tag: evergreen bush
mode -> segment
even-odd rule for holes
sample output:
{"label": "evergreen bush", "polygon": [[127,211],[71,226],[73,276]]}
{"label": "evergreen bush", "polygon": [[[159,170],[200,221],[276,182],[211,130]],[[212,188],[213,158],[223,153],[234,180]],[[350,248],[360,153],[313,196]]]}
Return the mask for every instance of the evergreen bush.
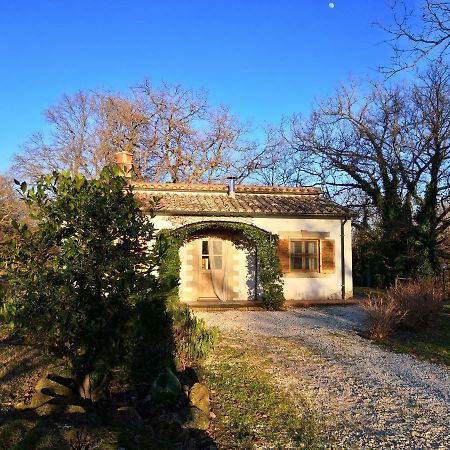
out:
{"label": "evergreen bush", "polygon": [[53,351],[67,360],[79,387],[86,386],[86,380],[96,380],[103,385],[114,367],[127,363],[134,367],[149,367],[154,374],[170,362],[172,353],[170,316],[165,308],[163,296],[158,296],[158,284],[153,271],[157,261],[149,251],[147,242],[153,238],[153,225],[142,212],[130,187],[117,171],[105,168],[98,179],[89,180],[81,176],[72,176],[68,173],[57,173],[41,178],[32,189],[24,183],[19,184],[22,195],[33,211],[34,228],[30,228],[24,224],[13,223],[17,232],[5,246],[2,267],[9,279],[9,291],[2,308],[3,316],[2,321],[10,323],[16,332],[27,336],[33,341],[47,344]]}

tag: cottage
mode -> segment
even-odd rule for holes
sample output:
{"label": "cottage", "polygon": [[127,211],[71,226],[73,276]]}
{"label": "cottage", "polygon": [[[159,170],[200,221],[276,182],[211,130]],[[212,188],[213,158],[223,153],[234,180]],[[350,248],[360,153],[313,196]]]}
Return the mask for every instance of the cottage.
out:
{"label": "cottage", "polygon": [[[287,302],[310,300],[344,300],[352,297],[351,211],[322,196],[320,188],[302,187],[260,186],[213,184],[151,183],[132,181],[136,194],[141,199],[144,209],[152,207],[151,199],[155,196],[160,198],[153,221],[157,230],[169,229],[181,233],[191,228],[192,232],[179,250],[181,263],[179,296],[181,301],[192,303],[203,302],[248,302],[257,301],[261,298],[260,275],[258,268],[258,245],[247,238],[253,229],[255,234],[264,233],[277,244],[284,282],[284,296]],[[123,152],[118,154],[118,163],[128,172],[131,168],[131,155]]]}

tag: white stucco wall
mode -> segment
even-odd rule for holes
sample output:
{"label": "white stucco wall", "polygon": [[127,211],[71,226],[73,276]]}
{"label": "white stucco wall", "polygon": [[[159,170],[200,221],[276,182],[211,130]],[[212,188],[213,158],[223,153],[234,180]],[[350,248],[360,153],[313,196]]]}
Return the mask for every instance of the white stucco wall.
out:
{"label": "white stucco wall", "polygon": [[[173,229],[190,223],[221,220],[247,223],[251,224],[282,237],[291,233],[307,232],[312,233],[326,233],[326,239],[333,239],[335,243],[335,272],[330,274],[298,274],[288,273],[284,279],[284,293],[286,300],[340,299],[342,295],[341,248],[341,220],[325,218],[286,218],[270,216],[264,217],[246,218],[205,216],[201,217],[194,216],[186,217],[181,216],[173,217],[159,215],[152,219],[157,231],[161,229]],[[351,297],[353,289],[352,279],[351,223],[349,219],[344,226],[345,278],[345,287],[346,297]],[[239,261],[241,273],[245,275],[248,271],[246,265],[248,260],[243,256]],[[183,275],[185,268],[182,263],[180,294],[185,290]],[[180,253],[182,262],[185,257],[185,250],[181,248]],[[253,299],[253,294],[248,291],[245,296],[249,299]],[[241,292],[246,293],[240,288]]]}
{"label": "white stucco wall", "polygon": [[[340,299],[342,295],[341,248],[341,219],[307,218],[282,219],[274,217],[266,217],[264,218],[254,218],[254,225],[281,236],[285,233],[304,231],[308,232],[329,233],[326,239],[333,239],[335,242],[335,271],[331,274],[313,274],[305,275],[301,278],[294,275],[288,274],[285,278],[284,292],[286,300],[319,299]],[[344,226],[345,281],[346,298],[351,297],[353,293],[352,272],[351,224],[349,219]]]}

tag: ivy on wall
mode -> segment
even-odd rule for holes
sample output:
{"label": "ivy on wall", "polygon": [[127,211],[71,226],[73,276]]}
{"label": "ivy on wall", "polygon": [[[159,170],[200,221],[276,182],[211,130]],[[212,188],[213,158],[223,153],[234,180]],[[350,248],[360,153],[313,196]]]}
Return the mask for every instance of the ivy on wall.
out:
{"label": "ivy on wall", "polygon": [[230,222],[203,222],[189,225],[172,230],[165,229],[158,232],[156,243],[158,251],[161,256],[161,261],[159,269],[159,277],[161,285],[169,294],[169,301],[178,302],[178,291],[181,263],[179,255],[179,249],[185,243],[203,233],[226,231],[234,231],[238,237],[242,238],[256,250],[259,280],[262,292],[262,304],[267,309],[279,309],[284,303],[282,272],[277,252],[277,236],[247,224]]}

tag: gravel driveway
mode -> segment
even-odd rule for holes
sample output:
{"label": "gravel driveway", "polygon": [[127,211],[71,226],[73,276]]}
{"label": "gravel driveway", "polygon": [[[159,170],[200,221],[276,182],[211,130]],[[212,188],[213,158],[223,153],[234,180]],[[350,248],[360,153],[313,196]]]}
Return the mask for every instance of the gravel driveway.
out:
{"label": "gravel driveway", "polygon": [[310,406],[330,427],[331,448],[380,449],[450,449],[450,370],[446,367],[419,360],[411,356],[393,353],[359,336],[357,332],[364,331],[364,311],[358,306],[305,308],[279,312],[245,311],[197,312],[208,324],[217,326],[224,335],[242,339],[242,345],[262,349],[268,362],[267,366],[280,388],[291,394],[298,391],[309,400]]}

